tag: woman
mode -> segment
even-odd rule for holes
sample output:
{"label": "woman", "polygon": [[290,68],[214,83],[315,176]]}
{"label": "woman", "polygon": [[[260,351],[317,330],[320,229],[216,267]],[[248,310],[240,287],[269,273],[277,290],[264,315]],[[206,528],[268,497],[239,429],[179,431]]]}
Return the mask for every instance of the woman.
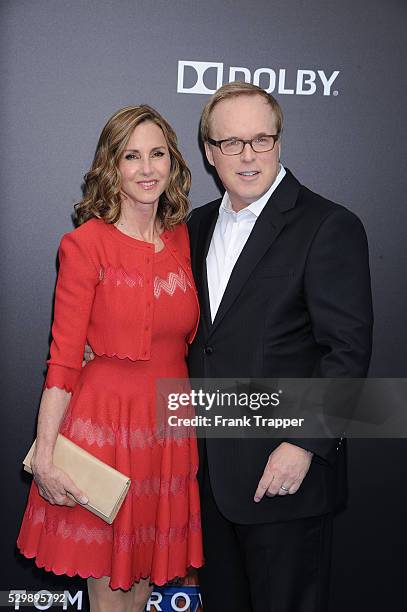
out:
{"label": "woman", "polygon": [[[167,122],[150,106],[122,108],[112,116],[101,133],[92,167],[85,177],[85,197],[75,206],[80,226],[62,238],[59,254],[60,264],[57,287],[49,366],[39,412],[36,452],[32,462],[34,479],[17,543],[25,557],[35,557],[37,565],[53,572],[87,577],[91,611],[143,611],[153,584],[162,585],[173,578],[185,575],[189,566],[202,566],[196,443],[195,438],[164,439],[155,421],[155,384],[157,378],[187,378],[186,347],[196,332],[199,308],[190,266],[188,236],[184,221],[187,214],[190,173],[178,149],[176,135]],[[103,461],[131,477],[131,488],[112,526],[66,497],[68,491],[81,503],[88,501],[66,474],[52,464],[52,454],[58,431]],[[97,357],[84,369],[80,368],[86,339]]]}

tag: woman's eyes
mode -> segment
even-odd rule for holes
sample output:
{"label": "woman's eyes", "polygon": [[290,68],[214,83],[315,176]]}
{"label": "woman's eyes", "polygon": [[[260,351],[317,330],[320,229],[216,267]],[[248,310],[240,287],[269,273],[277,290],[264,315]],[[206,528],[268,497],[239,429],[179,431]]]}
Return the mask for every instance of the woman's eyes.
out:
{"label": "woman's eyes", "polygon": [[[131,160],[140,159],[140,155],[136,153],[129,153],[125,155],[125,159],[127,160]],[[154,158],[160,158],[164,156],[166,152],[159,150],[158,151],[154,151],[151,153],[151,157]]]}

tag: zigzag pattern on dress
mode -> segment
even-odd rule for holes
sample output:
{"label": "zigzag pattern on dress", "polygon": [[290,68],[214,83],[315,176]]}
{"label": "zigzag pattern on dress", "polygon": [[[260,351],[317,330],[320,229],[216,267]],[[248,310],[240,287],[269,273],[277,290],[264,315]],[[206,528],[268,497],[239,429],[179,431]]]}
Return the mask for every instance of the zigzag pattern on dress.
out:
{"label": "zigzag pattern on dress", "polygon": [[201,525],[201,519],[199,511],[191,515],[188,523],[164,530],[159,529],[154,525],[139,525],[130,533],[115,531],[113,537],[113,526],[101,523],[100,528],[90,527],[84,524],[78,525],[70,523],[65,519],[47,516],[44,508],[34,508],[30,506],[26,509],[33,521],[33,525],[42,524],[46,534],[58,536],[64,539],[71,539],[76,542],[83,541],[89,544],[95,541],[99,544],[112,543],[116,552],[128,552],[135,546],[139,546],[143,544],[157,543],[160,547],[167,547],[172,544],[183,541],[188,535],[189,530],[199,530]]}
{"label": "zigzag pattern on dress", "polygon": [[190,444],[190,439],[194,433],[193,428],[189,427],[178,428],[178,433],[174,427],[166,427],[164,423],[158,423],[156,428],[148,427],[143,427],[131,429],[124,425],[121,425],[116,428],[106,424],[96,422],[90,418],[85,420],[80,418],[73,418],[69,412],[65,417],[60,429],[60,433],[78,443],[84,441],[89,445],[97,444],[100,448],[107,445],[112,447],[117,444],[125,448],[136,449],[151,448],[157,444],[162,445],[170,442],[174,443],[179,447]]}
{"label": "zigzag pattern on dress", "polygon": [[162,432],[148,427],[138,428],[131,430],[127,427],[123,425],[116,429],[103,423],[95,423],[89,418],[85,420],[76,417],[65,422],[61,428],[61,434],[66,435],[74,441],[78,442],[85,441],[89,445],[97,444],[100,448],[106,445],[112,446],[118,444],[125,448],[133,449],[138,448],[152,447],[163,442]]}
{"label": "zigzag pattern on dress", "polygon": [[157,276],[154,279],[154,296],[157,300],[160,296],[162,291],[165,291],[168,295],[173,296],[176,289],[178,287],[185,293],[188,287],[192,286],[183,269],[180,266],[178,269],[178,273],[172,272],[169,273],[166,280]]}
{"label": "zigzag pattern on dress", "polygon": [[115,533],[114,541],[113,545],[116,552],[130,552],[133,548],[144,544],[155,543],[161,547],[168,547],[172,544],[179,543],[186,539],[190,531],[195,531],[201,529],[201,519],[200,512],[191,514],[188,523],[178,526],[171,527],[165,530],[157,529],[155,525],[148,526],[142,525],[134,529],[133,533]]}
{"label": "zigzag pattern on dress", "polygon": [[143,287],[143,275],[136,269],[126,272],[122,267],[118,268],[114,268],[113,266],[108,266],[105,268],[101,267],[99,273],[99,280],[104,285],[113,284],[111,285],[118,286],[124,284],[131,288],[138,287]]}
{"label": "zigzag pattern on dress", "polygon": [[31,520],[33,525],[42,524],[44,528],[45,533],[48,534],[62,537],[64,539],[73,539],[75,542],[84,541],[88,544],[95,542],[102,544],[113,541],[113,533],[110,525],[106,525],[101,522],[100,528],[92,527],[91,528],[85,525],[78,525],[71,524],[64,519],[60,519],[56,517],[47,516],[44,507],[40,507],[36,508],[30,505],[27,509],[28,515]]}
{"label": "zigzag pattern on dress", "polygon": [[194,480],[198,465],[187,475],[172,475],[168,478],[164,478],[160,476],[153,476],[140,480],[136,479],[132,479],[128,495],[131,496],[136,497],[164,495],[184,495],[189,487],[190,482]]}

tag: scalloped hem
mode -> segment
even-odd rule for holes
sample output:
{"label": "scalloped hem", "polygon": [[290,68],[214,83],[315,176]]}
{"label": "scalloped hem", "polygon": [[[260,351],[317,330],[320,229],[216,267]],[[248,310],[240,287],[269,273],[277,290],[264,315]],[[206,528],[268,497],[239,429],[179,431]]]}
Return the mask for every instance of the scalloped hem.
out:
{"label": "scalloped hem", "polygon": [[74,390],[74,388],[69,385],[56,383],[49,383],[45,382],[43,387],[44,389],[48,389],[57,388],[65,391],[68,393],[72,394]]}
{"label": "scalloped hem", "polygon": [[[70,577],[78,576],[83,579],[86,579],[91,577],[97,579],[104,577],[110,577],[108,571],[97,574],[91,572],[84,574],[78,570],[65,568],[61,569],[58,569],[54,567],[47,566],[45,562],[40,561],[37,557],[36,553],[28,553],[18,546],[17,547],[20,553],[27,559],[34,559],[35,564],[38,568],[54,574],[58,576],[63,575]],[[173,580],[186,577],[190,568],[199,569],[204,564],[199,562],[192,562],[185,570],[184,576],[175,575],[165,578],[153,579],[150,583],[160,587],[165,585],[169,582]],[[150,579],[150,575],[136,577],[126,584],[113,583],[109,583],[109,585],[112,590],[116,590],[120,589],[126,591],[130,590],[135,583],[143,580]]]}

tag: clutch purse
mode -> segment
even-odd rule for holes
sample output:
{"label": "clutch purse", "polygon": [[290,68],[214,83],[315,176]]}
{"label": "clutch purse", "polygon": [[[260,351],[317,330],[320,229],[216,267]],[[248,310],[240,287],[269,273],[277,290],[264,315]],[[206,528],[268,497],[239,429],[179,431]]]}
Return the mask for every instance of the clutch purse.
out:
{"label": "clutch purse", "polygon": [[[70,498],[108,523],[112,524],[124,500],[130,485],[130,478],[95,457],[62,435],[58,434],[54,450],[53,461],[56,466],[64,471],[83,492],[88,499],[88,504],[80,504],[71,494],[67,493]],[[23,462],[24,469],[31,474],[31,461],[36,444],[35,440]]]}

